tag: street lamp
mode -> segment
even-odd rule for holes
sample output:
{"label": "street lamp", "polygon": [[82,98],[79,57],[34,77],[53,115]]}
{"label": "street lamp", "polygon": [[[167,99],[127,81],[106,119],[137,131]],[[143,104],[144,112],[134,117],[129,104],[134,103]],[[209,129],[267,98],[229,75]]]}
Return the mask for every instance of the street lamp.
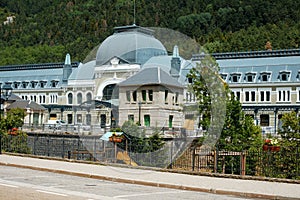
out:
{"label": "street lamp", "polygon": [[[6,83],[3,86],[3,88],[0,84],[0,122],[1,120],[2,114],[2,110],[3,104],[4,102],[8,100],[8,99],[11,95],[11,93],[13,89],[10,84]],[[2,138],[2,131],[1,129],[0,138],[0,155],[2,152],[2,144],[1,146],[2,142],[1,140]],[[3,100],[3,103],[2,102]]]}

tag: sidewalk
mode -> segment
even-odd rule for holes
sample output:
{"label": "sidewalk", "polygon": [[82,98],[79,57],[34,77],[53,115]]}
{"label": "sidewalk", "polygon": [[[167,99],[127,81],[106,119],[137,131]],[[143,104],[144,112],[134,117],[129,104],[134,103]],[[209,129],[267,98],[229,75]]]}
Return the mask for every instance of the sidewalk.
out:
{"label": "sidewalk", "polygon": [[215,177],[192,175],[166,172],[149,170],[150,169],[141,169],[104,165],[88,164],[84,163],[60,161],[51,159],[52,160],[27,157],[0,154],[0,165],[5,165],[53,172],[93,178],[112,181],[160,187],[172,188],[220,194],[233,195],[243,197],[273,199],[300,199],[300,184],[290,183],[285,183],[254,180],[236,179]]}

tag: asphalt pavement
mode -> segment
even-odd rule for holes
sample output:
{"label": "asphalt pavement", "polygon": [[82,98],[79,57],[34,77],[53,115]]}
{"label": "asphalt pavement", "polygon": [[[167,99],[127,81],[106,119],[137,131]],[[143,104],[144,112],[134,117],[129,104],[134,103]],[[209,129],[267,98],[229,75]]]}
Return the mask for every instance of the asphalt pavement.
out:
{"label": "asphalt pavement", "polygon": [[92,178],[111,181],[160,187],[179,189],[220,194],[233,195],[241,197],[268,199],[300,199],[300,184],[296,181],[276,181],[276,179],[260,179],[250,177],[240,178],[234,178],[196,175],[177,173],[160,170],[153,170],[145,168],[131,167],[124,167],[116,165],[105,165],[85,162],[69,161],[57,159],[49,159],[1,154],[0,157],[0,165],[19,167],[52,172]]}

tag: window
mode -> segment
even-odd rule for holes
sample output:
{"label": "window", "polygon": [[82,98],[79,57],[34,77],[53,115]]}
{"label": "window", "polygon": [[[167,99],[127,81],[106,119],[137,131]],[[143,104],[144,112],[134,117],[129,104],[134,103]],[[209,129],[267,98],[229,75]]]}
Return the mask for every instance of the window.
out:
{"label": "window", "polygon": [[73,115],[72,114],[68,114],[67,117],[67,122],[68,124],[72,124],[73,122]]}
{"label": "window", "polygon": [[262,82],[268,82],[269,81],[271,76],[271,72],[261,72],[260,75],[259,80]]}
{"label": "window", "polygon": [[112,98],[113,92],[115,88],[116,84],[110,84],[112,85],[107,85],[103,90],[103,95],[102,99],[105,100],[111,100]]}
{"label": "window", "polygon": [[77,114],[77,122],[78,124],[82,124],[82,114]]}
{"label": "window", "polygon": [[23,89],[27,88],[28,84],[28,82],[24,81],[22,83],[22,88],[25,88]]}
{"label": "window", "polygon": [[36,88],[38,82],[36,81],[32,81],[31,84],[31,88]]}
{"label": "window", "polygon": [[175,97],[175,104],[178,104],[178,100],[179,94],[180,93],[176,92]]}
{"label": "window", "polygon": [[91,125],[91,114],[86,114],[86,125]]}
{"label": "window", "polygon": [[262,81],[268,81],[268,75],[264,74],[263,76],[262,74]]}
{"label": "window", "polygon": [[144,124],[146,127],[150,127],[150,115],[144,115]]}
{"label": "window", "polygon": [[256,73],[250,72],[252,73],[249,73],[245,74],[245,81],[248,82],[254,82],[255,80]]}
{"label": "window", "polygon": [[74,94],[70,93],[68,95],[68,104],[73,104],[73,95]]}
{"label": "window", "polygon": [[86,101],[90,102],[91,100],[92,102],[92,95],[89,91],[86,95]]}
{"label": "window", "polygon": [[265,94],[264,91],[261,91],[260,93],[261,97],[260,95],[260,101],[265,101],[265,96],[264,98]]}
{"label": "window", "polygon": [[45,81],[40,81],[40,87],[43,88],[45,87],[47,82]]}
{"label": "window", "polygon": [[277,101],[280,102],[290,102],[290,90],[292,89],[288,88],[277,88]]}
{"label": "window", "polygon": [[267,114],[264,114],[260,115],[260,126],[269,126],[269,115]]}
{"label": "window", "polygon": [[236,99],[236,100],[240,101],[240,91],[236,91],[234,95],[235,95]]}
{"label": "window", "polygon": [[251,101],[254,102],[256,98],[255,97],[255,91],[251,91]]}
{"label": "window", "polygon": [[270,98],[271,91],[261,90],[259,93],[260,96],[259,97],[260,102],[270,102],[271,99]]}
{"label": "window", "polygon": [[46,103],[46,96],[44,95],[39,95],[39,103],[41,104]]}
{"label": "window", "polygon": [[54,93],[50,93],[49,96],[49,103],[52,104],[57,104],[58,102],[58,94]]}
{"label": "window", "polygon": [[235,75],[235,76],[232,77],[232,82],[238,82],[239,77]]}
{"label": "window", "polygon": [[256,100],[256,92],[254,91],[245,91],[245,95],[244,100],[246,102],[255,102]]}
{"label": "window", "polygon": [[53,88],[57,87],[58,83],[58,81],[54,80],[52,80],[51,83],[51,87]]}
{"label": "window", "polygon": [[142,101],[146,101],[146,90],[142,90]]}
{"label": "window", "polygon": [[283,81],[287,81],[287,74],[281,74],[281,80]]}
{"label": "window", "polygon": [[279,72],[279,80],[282,81],[289,81],[290,76],[290,72],[286,71],[283,71]]}
{"label": "window", "polygon": [[169,118],[169,128],[172,128],[173,126],[173,115],[170,115]]}
{"label": "window", "polygon": [[165,104],[168,104],[168,90],[165,90]]}
{"label": "window", "polygon": [[77,95],[77,104],[82,104],[82,95],[83,94],[79,93]]}
{"label": "window", "polygon": [[153,101],[153,90],[148,90],[148,97],[149,101]]}
{"label": "window", "polygon": [[247,82],[253,82],[253,77],[249,75],[247,77]]}
{"label": "window", "polygon": [[134,115],[130,114],[129,116],[128,114],[128,121],[132,121],[133,123],[134,119]]}
{"label": "window", "polygon": [[126,99],[129,103],[131,101],[131,97],[130,99],[131,95],[131,92],[130,91],[126,91]]}
{"label": "window", "polygon": [[240,78],[241,74],[237,73],[239,74],[235,73],[230,75],[232,76],[228,79],[233,83],[236,83],[240,81]]}
{"label": "window", "polygon": [[13,86],[15,89],[19,88],[20,84],[20,82],[15,82],[14,81]]}
{"label": "window", "polygon": [[132,94],[133,98],[133,101],[136,102],[137,100],[137,92],[135,90]]}
{"label": "window", "polygon": [[100,124],[101,128],[105,128],[106,126],[106,115],[105,114],[101,114],[100,117]]}
{"label": "window", "polygon": [[225,81],[226,81],[227,75],[228,74],[220,74],[221,78]]}

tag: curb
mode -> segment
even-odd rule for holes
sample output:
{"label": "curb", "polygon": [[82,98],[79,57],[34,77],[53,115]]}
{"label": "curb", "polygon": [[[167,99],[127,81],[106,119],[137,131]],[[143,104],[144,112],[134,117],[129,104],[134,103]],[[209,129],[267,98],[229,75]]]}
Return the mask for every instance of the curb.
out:
{"label": "curb", "polygon": [[[73,172],[62,170],[58,170],[39,167],[29,166],[17,164],[6,163],[0,162],[0,165],[5,166],[15,167],[34,170],[49,172],[61,174],[95,179],[115,182],[131,184],[135,184],[139,185],[157,187],[175,189],[191,191],[208,193],[222,195],[228,195],[245,198],[271,199],[272,200],[300,200],[300,198],[285,197],[283,196],[263,194],[256,193],[242,192],[233,191],[225,190],[220,190],[212,188],[211,189],[195,187],[181,185],[161,183],[145,181],[136,180],[120,178],[104,176],[77,172]],[[60,159],[55,158],[50,160],[73,162],[73,160],[68,161],[70,160]],[[90,164],[94,164],[103,165],[100,163],[94,163],[83,161],[85,162],[75,162],[76,163]],[[153,170],[156,171],[169,172],[169,170]],[[109,166],[113,166],[118,167],[117,163],[116,165],[106,165]],[[45,159],[44,157],[39,159]],[[38,157],[33,157],[34,158],[40,158]],[[25,155],[21,157],[26,157]],[[33,156],[29,156],[27,157],[31,157]],[[140,169],[142,168],[137,168]],[[178,173],[180,172],[175,172]]]}
{"label": "curb", "polygon": [[90,164],[96,165],[107,166],[126,168],[145,170],[149,170],[161,172],[176,173],[189,175],[198,176],[204,176],[218,178],[227,178],[245,180],[263,181],[274,182],[283,183],[296,184],[300,184],[300,180],[291,179],[275,178],[265,177],[261,176],[239,175],[228,174],[210,173],[206,172],[188,171],[173,169],[167,169],[151,167],[143,166],[129,166],[124,164],[114,163],[108,163],[97,161],[88,161],[72,159],[58,158],[54,157],[40,156],[30,154],[10,153],[6,152],[2,154],[13,156],[24,157],[25,157],[48,160],[52,160],[75,163]]}

